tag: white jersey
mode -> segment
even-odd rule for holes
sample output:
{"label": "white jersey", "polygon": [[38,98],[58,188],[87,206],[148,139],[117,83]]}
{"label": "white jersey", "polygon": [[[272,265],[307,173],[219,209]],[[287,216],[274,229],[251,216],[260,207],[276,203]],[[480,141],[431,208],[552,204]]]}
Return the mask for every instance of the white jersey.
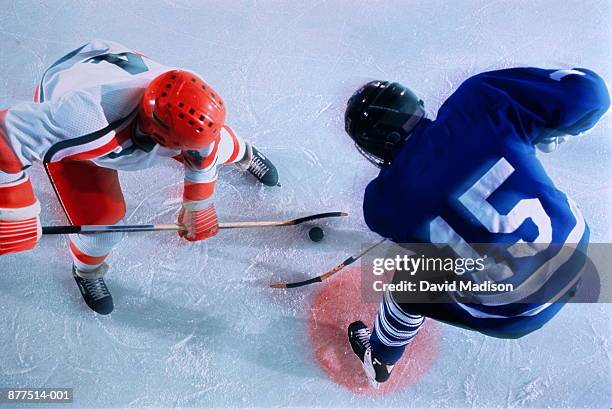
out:
{"label": "white jersey", "polygon": [[[182,151],[169,149],[150,142],[134,144],[138,106],[145,88],[156,76],[175,68],[159,64],[143,55],[114,42],[99,40],[94,40],[80,47],[61,58],[45,71],[35,94],[35,102],[19,104],[0,114],[0,137],[15,153],[23,170],[37,160],[47,163],[65,160],[88,160],[99,166],[119,170],[135,170],[147,168],[164,159],[182,156]],[[195,183],[215,178],[215,169],[217,149],[212,145],[197,152],[199,157],[204,159],[197,169],[187,163],[187,171]]]}

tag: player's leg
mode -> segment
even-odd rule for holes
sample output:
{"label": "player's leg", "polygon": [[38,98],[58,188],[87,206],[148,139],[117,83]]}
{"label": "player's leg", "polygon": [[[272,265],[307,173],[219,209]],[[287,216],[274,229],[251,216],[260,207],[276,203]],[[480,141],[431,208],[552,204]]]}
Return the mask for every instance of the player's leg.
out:
{"label": "player's leg", "polygon": [[359,358],[370,381],[375,387],[388,379],[395,364],[402,356],[407,346],[418,333],[424,322],[424,316],[413,314],[407,311],[393,299],[391,292],[386,291],[379,308],[372,333],[363,322],[359,321],[352,323],[348,330],[349,341],[354,352]]}
{"label": "player's leg", "polygon": [[[69,220],[72,225],[105,224],[120,224],[125,214],[125,203],[116,171],[91,165],[85,162],[60,162],[46,164],[48,174],[62,206]],[[107,267],[104,261],[114,247],[124,236],[120,233],[110,233],[85,235],[87,234],[69,235],[69,245],[74,264],[73,275],[88,306],[100,314],[109,314],[113,308],[112,298],[103,279]]]}
{"label": "player's leg", "polygon": [[262,183],[268,186],[278,186],[278,173],[271,161],[256,148],[234,133],[230,127],[224,126],[221,136],[217,153],[219,163],[224,164],[236,163],[242,169],[249,172],[254,176]]}
{"label": "player's leg", "polygon": [[217,153],[218,163],[223,165],[227,164],[238,163],[247,157],[249,148],[247,142],[233,131],[230,127],[226,126],[222,130]]}
{"label": "player's leg", "polygon": [[398,303],[394,300],[391,292],[387,291],[385,293],[375,320],[370,342],[374,353],[378,356],[385,362],[389,364],[395,364],[402,356],[406,347],[417,334],[424,322],[425,318],[421,315],[413,314],[407,311]]}

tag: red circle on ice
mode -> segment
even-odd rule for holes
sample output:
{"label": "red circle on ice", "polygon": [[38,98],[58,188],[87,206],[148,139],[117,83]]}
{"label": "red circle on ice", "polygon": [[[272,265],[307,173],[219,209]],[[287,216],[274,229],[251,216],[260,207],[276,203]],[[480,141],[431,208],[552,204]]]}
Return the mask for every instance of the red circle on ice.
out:
{"label": "red circle on ice", "polygon": [[433,320],[427,320],[419,333],[407,348],[405,354],[396,365],[389,380],[376,389],[370,385],[363,372],[361,364],[351,350],[347,337],[347,328],[350,323],[360,319],[371,328],[378,309],[378,303],[361,303],[360,276],[360,268],[353,268],[342,272],[328,282],[315,294],[309,317],[309,334],[316,361],[334,382],[355,393],[375,395],[381,395],[404,389],[416,383],[428,370],[437,357],[439,344],[439,328]]}

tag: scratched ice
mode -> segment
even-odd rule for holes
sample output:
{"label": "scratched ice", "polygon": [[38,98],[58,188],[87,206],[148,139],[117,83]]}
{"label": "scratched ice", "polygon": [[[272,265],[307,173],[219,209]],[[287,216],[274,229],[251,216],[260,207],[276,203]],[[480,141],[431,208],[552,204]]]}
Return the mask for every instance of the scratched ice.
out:
{"label": "scratched ice", "polygon": [[[311,351],[307,318],[317,287],[283,293],[266,288],[270,280],[318,274],[376,236],[367,232],[359,209],[364,186],[376,173],[354,150],[343,133],[342,114],[347,96],[360,84],[372,78],[395,79],[412,86],[425,101],[430,117],[465,77],[484,70],[520,65],[555,67],[589,66],[612,83],[611,4],[605,0],[574,2],[542,1],[385,1],[356,4],[349,1],[278,2],[112,1],[94,3],[69,0],[54,2],[4,2],[0,16],[0,108],[28,99],[46,66],[89,39],[99,37],[121,42],[162,62],[198,71],[225,96],[232,126],[268,154],[280,169],[282,189],[264,189],[233,169],[223,169],[218,181],[217,206],[221,220],[274,219],[329,210],[350,211],[348,220],[325,222],[326,239],[319,244],[308,241],[306,229],[230,231],[202,244],[187,245],[173,234],[134,234],[123,241],[110,258],[112,269],[106,278],[115,298],[116,310],[109,318],[96,316],[84,307],[70,274],[66,242],[61,237],[44,238],[35,252],[0,258],[0,386],[74,387],[77,407],[312,406],[333,407],[605,407],[611,403],[610,305],[569,305],[543,330],[518,341],[498,340],[440,325],[439,354],[417,384],[383,397],[351,393],[326,376]],[[586,138],[566,143],[559,152],[542,159],[556,183],[579,203],[591,227],[593,242],[611,242],[610,207],[612,203],[610,121],[609,116]],[[130,223],[169,223],[176,217],[181,177],[179,166],[170,163],[149,170],[122,175]],[[66,223],[41,166],[29,169],[42,204],[44,225]],[[343,300],[347,316],[352,314],[351,303]]]}

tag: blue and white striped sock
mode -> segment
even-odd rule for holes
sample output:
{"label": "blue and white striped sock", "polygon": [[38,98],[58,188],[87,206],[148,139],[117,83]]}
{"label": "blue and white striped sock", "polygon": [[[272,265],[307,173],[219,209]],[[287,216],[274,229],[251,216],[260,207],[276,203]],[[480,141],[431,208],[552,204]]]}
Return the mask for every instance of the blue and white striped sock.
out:
{"label": "blue and white striped sock", "polygon": [[411,314],[403,310],[400,306],[392,297],[391,293],[386,291],[377,315],[370,340],[373,352],[388,364],[393,364],[399,360],[403,353],[406,347],[416,335],[424,322],[425,318],[421,315],[417,315]]}

